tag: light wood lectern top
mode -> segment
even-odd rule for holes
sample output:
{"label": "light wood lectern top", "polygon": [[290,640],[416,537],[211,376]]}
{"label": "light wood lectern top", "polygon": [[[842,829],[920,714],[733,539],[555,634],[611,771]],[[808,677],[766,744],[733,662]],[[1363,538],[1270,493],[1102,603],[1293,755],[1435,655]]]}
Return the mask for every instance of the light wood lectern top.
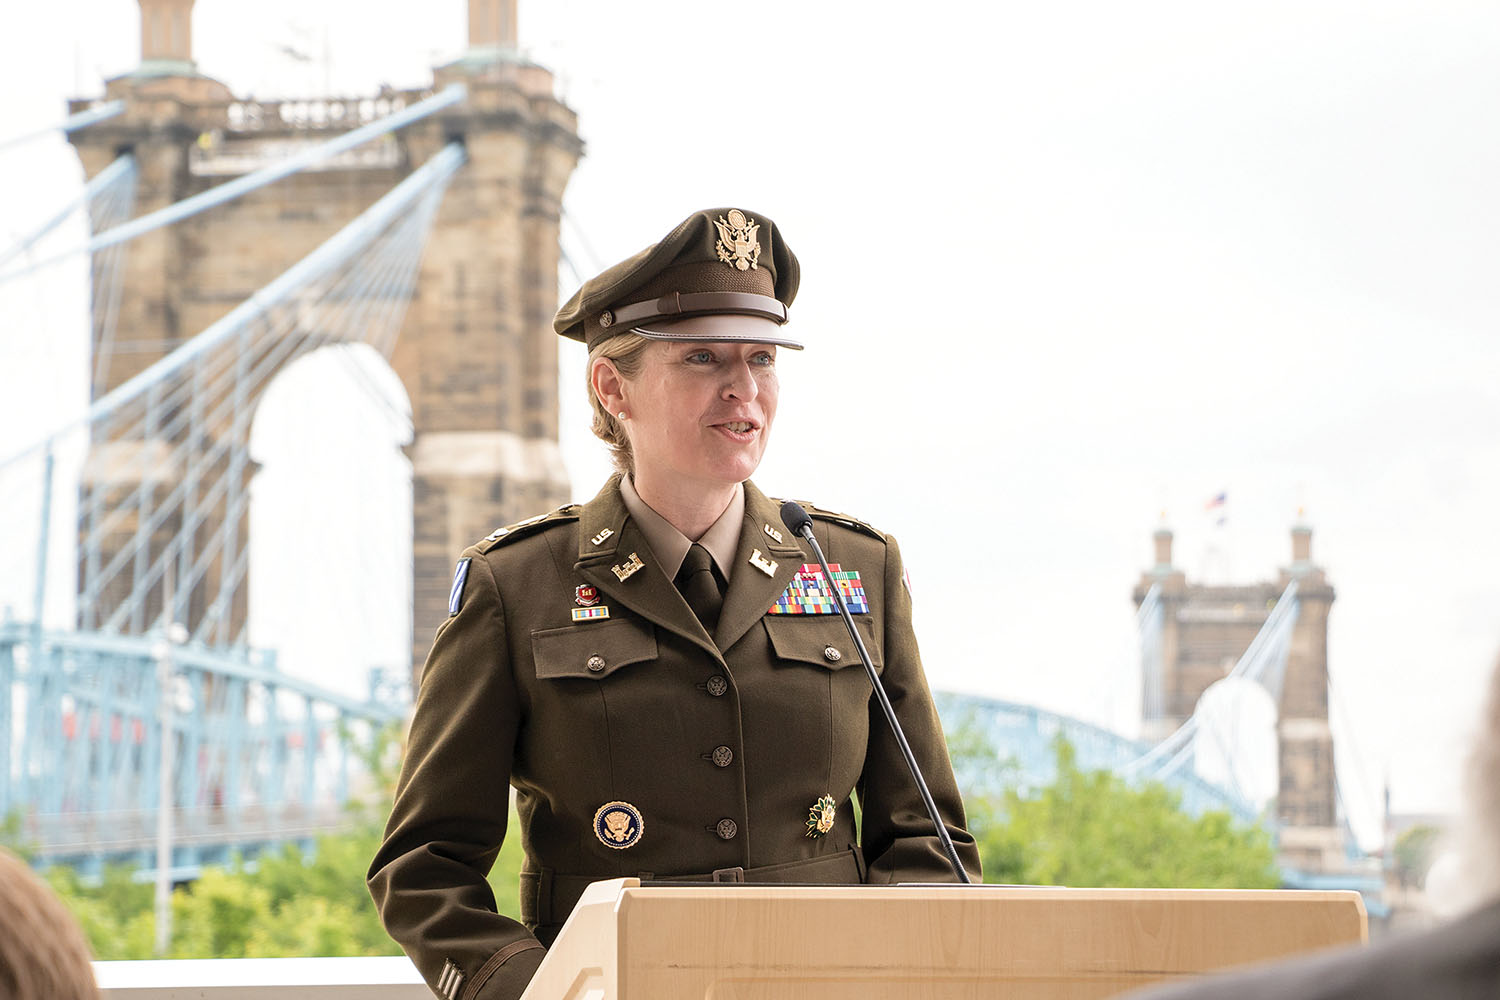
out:
{"label": "light wood lectern top", "polygon": [[745,885],[642,886],[637,878],[598,882],[584,893],[522,1000],[676,1000],[681,997],[720,1000],[865,1000],[998,997],[1055,1000],[1104,997],[1165,980],[1329,946],[1362,942],[1367,934],[1366,912],[1356,892],[1308,891],[1084,889],[986,886],[801,886]]}

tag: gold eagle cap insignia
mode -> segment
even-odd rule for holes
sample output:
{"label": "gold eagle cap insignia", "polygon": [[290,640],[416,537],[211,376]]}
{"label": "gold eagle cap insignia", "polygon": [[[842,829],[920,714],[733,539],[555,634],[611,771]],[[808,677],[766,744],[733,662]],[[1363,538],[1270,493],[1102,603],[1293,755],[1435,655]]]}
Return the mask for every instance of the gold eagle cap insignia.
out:
{"label": "gold eagle cap insignia", "polygon": [[757,238],[760,224],[749,218],[741,210],[730,210],[726,218],[722,216],[714,221],[720,237],[715,246],[719,260],[742,271],[757,268],[761,248]]}

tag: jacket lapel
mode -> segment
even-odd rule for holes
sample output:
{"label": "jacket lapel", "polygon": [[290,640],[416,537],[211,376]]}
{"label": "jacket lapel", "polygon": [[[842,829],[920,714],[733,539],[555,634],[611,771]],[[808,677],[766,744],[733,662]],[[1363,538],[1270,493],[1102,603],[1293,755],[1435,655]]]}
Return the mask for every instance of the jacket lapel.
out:
{"label": "jacket lapel", "polygon": [[[616,474],[594,499],[585,504],[580,518],[578,559],[574,569],[610,599],[653,623],[699,645],[720,660],[719,652],[670,579],[666,577],[644,537],[630,519],[619,490],[619,478]],[[632,555],[642,564],[632,572]]]}
{"label": "jacket lapel", "polygon": [[[763,616],[791,582],[798,568],[809,559],[794,536],[781,524],[778,506],[763,495],[750,481],[745,486],[745,515],[728,589],[714,637],[718,649],[728,650]],[[767,531],[767,527],[781,536],[781,541]],[[774,570],[766,572],[773,562]]]}

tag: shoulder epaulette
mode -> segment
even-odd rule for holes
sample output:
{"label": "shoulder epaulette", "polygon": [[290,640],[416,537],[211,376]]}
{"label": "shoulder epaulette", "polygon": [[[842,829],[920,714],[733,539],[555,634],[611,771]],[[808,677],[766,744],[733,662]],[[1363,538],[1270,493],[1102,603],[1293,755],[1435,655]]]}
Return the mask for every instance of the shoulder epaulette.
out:
{"label": "shoulder epaulette", "polygon": [[847,514],[825,510],[807,501],[797,501],[807,512],[810,516],[820,520],[830,521],[862,532],[884,541],[886,536],[873,526],[859,519]]}
{"label": "shoulder epaulette", "polygon": [[502,545],[554,523],[578,519],[582,506],[575,504],[566,504],[553,511],[534,516],[496,530],[477,544],[481,553],[487,553]]}

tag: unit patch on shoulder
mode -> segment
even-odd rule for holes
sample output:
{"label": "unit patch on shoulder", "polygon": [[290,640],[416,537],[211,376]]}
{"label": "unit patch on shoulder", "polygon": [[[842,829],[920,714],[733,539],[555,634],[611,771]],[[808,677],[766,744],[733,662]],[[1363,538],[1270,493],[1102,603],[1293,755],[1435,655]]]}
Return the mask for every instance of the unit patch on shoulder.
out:
{"label": "unit patch on shoulder", "polygon": [[[787,589],[768,610],[766,614],[838,614],[837,606],[821,566],[814,564],[802,564]],[[834,581],[851,614],[869,613],[869,605],[858,571],[842,571],[839,564],[831,563],[829,567],[832,572]]]}
{"label": "unit patch on shoulder", "polygon": [[546,526],[558,522],[577,519],[581,506],[570,503],[550,512],[534,516],[496,530],[479,543],[479,550],[483,553],[488,553],[501,545]]}
{"label": "unit patch on shoulder", "polygon": [[467,577],[471,562],[471,558],[462,558],[457,564],[453,581],[450,591],[450,597],[448,609],[449,617],[457,616],[461,608]]}

